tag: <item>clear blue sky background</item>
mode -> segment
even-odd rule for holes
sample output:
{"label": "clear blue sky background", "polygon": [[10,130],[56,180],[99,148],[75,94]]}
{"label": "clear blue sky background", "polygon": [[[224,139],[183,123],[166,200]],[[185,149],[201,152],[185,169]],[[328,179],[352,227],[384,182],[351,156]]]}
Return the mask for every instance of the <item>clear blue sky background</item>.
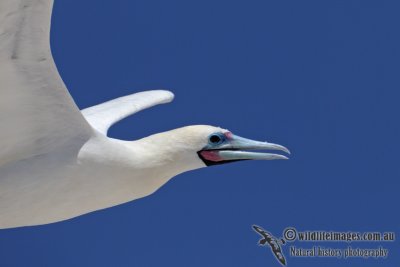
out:
{"label": "clear blue sky background", "polygon": [[[398,1],[269,1],[187,1],[183,0],[111,1],[88,0],[56,1],[51,36],[53,54],[60,72],[78,106],[82,108],[141,90],[164,88],[172,90],[177,95],[173,103],[147,110],[112,127],[111,136],[128,140],[191,124],[209,124],[226,128],[241,136],[284,144],[292,150],[290,161],[246,162],[207,168],[179,175],[151,196],[126,204],[56,224],[0,231],[0,266],[280,266],[268,249],[257,246],[258,237],[249,226],[257,223],[278,237],[288,225],[302,230],[369,231],[394,231],[400,236],[399,199],[400,180],[399,147],[400,125],[399,121],[400,21]],[[289,266],[394,266],[400,262],[399,245],[398,241],[392,243],[351,243],[353,247],[377,248],[379,244],[391,250],[387,260],[366,260],[310,259],[289,257],[288,246],[283,247]],[[297,246],[321,245],[335,247],[348,246],[341,243],[297,243]]]}

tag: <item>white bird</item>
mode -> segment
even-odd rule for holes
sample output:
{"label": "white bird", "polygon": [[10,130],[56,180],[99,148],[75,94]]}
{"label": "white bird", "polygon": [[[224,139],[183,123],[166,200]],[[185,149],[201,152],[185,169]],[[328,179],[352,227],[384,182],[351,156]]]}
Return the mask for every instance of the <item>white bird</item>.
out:
{"label": "white bird", "polygon": [[247,159],[287,159],[283,155],[267,153],[239,151],[265,149],[289,152],[285,147],[271,143],[254,141],[236,136],[226,130],[217,127],[201,125],[185,127],[157,134],[135,141],[123,141],[107,137],[107,131],[111,125],[132,114],[155,105],[172,101],[174,96],[171,92],[162,90],[146,91],[123,97],[80,111],[69,94],[58,73],[51,54],[49,40],[51,9],[52,11],[53,0],[0,0],[0,210],[0,228],[7,228],[45,224],[60,221],[123,203],[152,194],[171,178],[183,172],[211,165]]}

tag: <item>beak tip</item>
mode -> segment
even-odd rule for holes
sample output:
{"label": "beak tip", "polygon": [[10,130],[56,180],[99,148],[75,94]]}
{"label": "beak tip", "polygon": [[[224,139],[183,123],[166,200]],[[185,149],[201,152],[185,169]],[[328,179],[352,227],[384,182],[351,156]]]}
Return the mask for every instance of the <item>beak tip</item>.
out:
{"label": "beak tip", "polygon": [[277,154],[271,154],[271,158],[268,159],[283,160],[289,160],[289,158],[283,155]]}
{"label": "beak tip", "polygon": [[287,147],[282,146],[282,151],[289,155],[291,154],[289,149],[285,148]]}
{"label": "beak tip", "polygon": [[[290,155],[291,153],[289,149],[284,146],[276,144],[271,143],[272,146],[273,144],[273,148],[279,150],[280,150]],[[268,142],[267,144],[269,144]]]}

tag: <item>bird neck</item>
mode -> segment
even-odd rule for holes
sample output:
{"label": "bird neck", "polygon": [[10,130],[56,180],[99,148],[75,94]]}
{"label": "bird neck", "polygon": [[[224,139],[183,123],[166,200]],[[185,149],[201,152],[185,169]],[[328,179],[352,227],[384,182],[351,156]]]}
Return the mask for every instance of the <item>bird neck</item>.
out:
{"label": "bird neck", "polygon": [[131,142],[131,147],[135,154],[135,161],[140,163],[141,166],[147,168],[151,168],[173,176],[188,171],[200,168],[205,167],[204,163],[199,158],[197,154],[191,146],[190,142],[176,136],[174,130],[172,131],[155,134],[139,140]]}
{"label": "bird neck", "polygon": [[[193,148],[193,144],[189,144],[182,138],[174,137],[175,133],[165,133],[156,134],[136,141],[124,141],[106,137],[103,135],[98,135],[85,144],[81,150],[78,157],[80,164],[87,167],[88,172],[100,179],[102,177],[106,177],[105,181],[112,180],[116,191],[121,190],[120,183],[130,184],[128,191],[120,202],[126,201],[151,194],[173,177],[181,173],[203,167],[206,167]],[[112,191],[109,185],[106,189]]]}

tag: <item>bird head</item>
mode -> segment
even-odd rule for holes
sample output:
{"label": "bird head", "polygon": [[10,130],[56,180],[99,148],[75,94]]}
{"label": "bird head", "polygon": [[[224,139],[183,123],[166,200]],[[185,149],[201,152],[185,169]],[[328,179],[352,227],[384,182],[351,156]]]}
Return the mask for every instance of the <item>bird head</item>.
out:
{"label": "bird head", "polygon": [[184,165],[186,170],[195,169],[203,167],[245,160],[266,160],[287,159],[285,155],[267,152],[254,152],[259,150],[274,151],[279,151],[290,154],[289,150],[283,146],[273,143],[256,141],[238,136],[227,130],[218,127],[203,125],[194,125],[180,128],[152,136],[146,141],[158,147],[163,147],[163,153],[169,162],[179,162],[181,167]]}
{"label": "bird head", "polygon": [[238,136],[227,130],[219,128],[213,127],[212,131],[201,138],[206,140],[202,141],[204,145],[197,153],[200,159],[208,166],[221,164],[244,160],[265,160],[288,159],[286,156],[279,154],[263,152],[254,152],[254,150],[271,150],[275,151],[278,150],[290,154],[289,150],[285,147],[274,143],[256,141]]}

